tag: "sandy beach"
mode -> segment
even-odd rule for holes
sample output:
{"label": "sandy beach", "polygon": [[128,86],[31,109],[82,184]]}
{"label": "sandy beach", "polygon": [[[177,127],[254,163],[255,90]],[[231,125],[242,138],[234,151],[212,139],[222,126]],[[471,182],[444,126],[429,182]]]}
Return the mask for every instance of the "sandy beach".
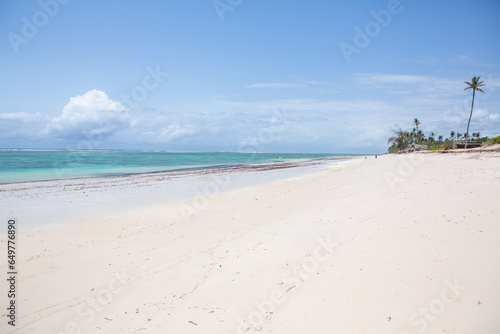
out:
{"label": "sandy beach", "polygon": [[[167,193],[181,187],[182,181],[170,189],[164,176],[150,175],[147,180],[130,179],[117,185],[98,186],[99,181],[41,183],[1,187],[3,219],[19,219],[18,248],[17,317],[15,327],[9,326],[4,305],[0,325],[1,333],[348,333],[500,333],[500,279],[500,151],[476,153],[387,155],[334,162],[319,169],[252,186],[239,180],[245,179],[245,171],[235,175],[225,171],[198,176],[198,182],[180,199],[170,200]],[[39,228],[27,221],[36,218],[55,225]],[[6,303],[7,280],[2,279],[2,306]],[[1,231],[0,248],[6,249],[6,228]],[[253,171],[255,179],[265,180],[267,171]],[[7,273],[7,262],[1,261],[0,270]],[[134,182],[143,182],[144,187],[136,188]],[[86,201],[82,210],[79,201]]]}

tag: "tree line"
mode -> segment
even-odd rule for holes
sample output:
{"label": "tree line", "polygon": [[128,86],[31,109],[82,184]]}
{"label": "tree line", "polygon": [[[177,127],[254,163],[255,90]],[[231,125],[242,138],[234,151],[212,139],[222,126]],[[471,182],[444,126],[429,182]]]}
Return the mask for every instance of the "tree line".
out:
{"label": "tree line", "polygon": [[393,131],[394,135],[389,138],[387,143],[391,145],[388,150],[389,153],[396,153],[396,152],[408,149],[411,145],[426,145],[431,150],[451,148],[453,141],[465,140],[465,148],[467,148],[467,141],[476,141],[485,142],[490,139],[487,137],[481,137],[480,132],[473,132],[471,136],[469,136],[469,131],[470,123],[473,111],[475,95],[476,91],[484,92],[481,87],[485,86],[484,81],[480,81],[480,76],[472,78],[471,82],[464,82],[467,86],[464,90],[472,89],[473,93],[470,115],[468,120],[466,133],[462,134],[457,131],[451,131],[449,137],[445,138],[441,135],[436,136],[434,132],[430,132],[428,136],[425,135],[422,130],[419,130],[420,121],[416,118],[413,119],[413,124],[415,127],[410,131],[404,131],[397,125]]}
{"label": "tree line", "polygon": [[[448,138],[441,135],[436,136],[435,132],[431,132],[426,136],[422,130],[418,129],[418,125],[421,124],[419,120],[415,118],[412,123],[416,126],[410,131],[404,131],[398,125],[393,131],[393,135],[388,140],[388,144],[390,144],[388,151],[390,153],[395,153],[406,149],[413,144],[428,146],[428,150],[437,150],[451,148],[453,142],[463,140],[468,136],[457,131],[451,131]],[[469,141],[480,142],[485,142],[489,140],[488,136],[482,137],[480,132],[475,132],[470,135]]]}

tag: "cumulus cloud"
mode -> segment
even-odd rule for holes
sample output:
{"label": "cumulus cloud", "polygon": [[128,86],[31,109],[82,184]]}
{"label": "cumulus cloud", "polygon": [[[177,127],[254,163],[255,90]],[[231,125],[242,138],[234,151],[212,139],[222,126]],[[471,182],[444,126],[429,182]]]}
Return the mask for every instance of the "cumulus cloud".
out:
{"label": "cumulus cloud", "polygon": [[83,139],[95,136],[109,137],[121,128],[128,127],[130,119],[127,108],[119,102],[114,101],[109,98],[106,93],[94,89],[80,96],[80,95],[70,98],[70,101],[64,107],[61,115],[51,119],[46,128],[46,133],[54,137],[64,139]]}
{"label": "cumulus cloud", "polygon": [[[88,139],[92,142],[91,148],[148,148],[174,150],[222,150],[229,151],[251,149],[262,151],[341,151],[362,152],[366,150],[385,150],[387,138],[391,135],[391,128],[395,123],[407,130],[412,128],[411,120],[415,117],[419,118],[427,135],[430,130],[446,136],[451,130],[465,132],[470,110],[471,96],[470,91],[464,92],[463,80],[424,76],[384,74],[357,74],[347,79],[345,87],[338,88],[334,83],[315,81],[306,81],[295,83],[256,83],[246,87],[257,89],[295,89],[290,99],[283,95],[274,99],[229,97],[219,98],[211,105],[204,105],[202,110],[178,110],[145,108],[128,110],[120,101],[114,100],[100,90],[93,90],[81,95],[72,97],[55,118],[36,113],[18,112],[0,113],[0,137],[5,145],[21,145],[19,140],[24,140],[23,147],[32,147],[33,143],[53,147],[65,147],[76,148]],[[491,113],[498,110],[495,87],[499,86],[498,82],[487,78],[487,91],[477,100],[471,122],[471,130],[490,136],[497,133],[500,122],[500,113]],[[309,94],[314,90],[322,89],[319,95]]]}
{"label": "cumulus cloud", "polygon": [[45,133],[55,138],[67,140],[89,140],[101,146],[106,138],[113,145],[132,147],[137,144],[164,144],[179,141],[200,133],[205,121],[200,113],[176,113],[166,112],[154,109],[148,109],[132,112],[120,102],[114,101],[103,92],[98,90],[92,90],[84,94],[72,97],[63,110],[60,116],[52,118],[46,127]]}
{"label": "cumulus cloud", "polygon": [[155,109],[146,109],[131,111],[120,102],[112,99],[104,92],[96,89],[71,97],[58,116],[54,117],[45,116],[38,113],[16,112],[0,113],[0,138],[4,141],[3,145],[14,146],[22,141],[26,147],[36,146],[41,143],[48,143],[52,147],[59,147],[63,141],[65,148],[91,148],[122,147],[127,148],[139,145],[146,147],[150,144],[163,146],[168,143],[179,143],[201,134],[206,134],[210,132],[212,126],[217,129],[217,120],[220,115],[213,116],[203,112],[190,112],[176,113],[163,111]]}

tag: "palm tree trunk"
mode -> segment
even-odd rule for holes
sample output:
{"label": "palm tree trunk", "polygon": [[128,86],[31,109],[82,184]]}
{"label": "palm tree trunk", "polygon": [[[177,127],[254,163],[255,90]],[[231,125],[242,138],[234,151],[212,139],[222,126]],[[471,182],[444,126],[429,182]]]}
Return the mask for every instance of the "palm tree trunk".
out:
{"label": "palm tree trunk", "polygon": [[472,100],[470,116],[469,117],[467,129],[465,141],[465,149],[467,148],[467,144],[468,136],[469,127],[473,110],[474,101],[475,95],[475,89],[473,89],[473,96]]}

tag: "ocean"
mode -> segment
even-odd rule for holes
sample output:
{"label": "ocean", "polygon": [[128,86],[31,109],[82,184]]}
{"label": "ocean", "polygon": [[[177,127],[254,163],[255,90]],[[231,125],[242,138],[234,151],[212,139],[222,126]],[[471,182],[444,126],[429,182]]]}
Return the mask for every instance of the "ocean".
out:
{"label": "ocean", "polygon": [[126,175],[142,173],[147,173],[233,166],[247,164],[310,159],[316,159],[352,156],[341,154],[303,154],[281,153],[239,153],[217,152],[168,152],[146,151],[100,150],[86,151],[1,149],[0,154],[0,184],[53,180]]}

